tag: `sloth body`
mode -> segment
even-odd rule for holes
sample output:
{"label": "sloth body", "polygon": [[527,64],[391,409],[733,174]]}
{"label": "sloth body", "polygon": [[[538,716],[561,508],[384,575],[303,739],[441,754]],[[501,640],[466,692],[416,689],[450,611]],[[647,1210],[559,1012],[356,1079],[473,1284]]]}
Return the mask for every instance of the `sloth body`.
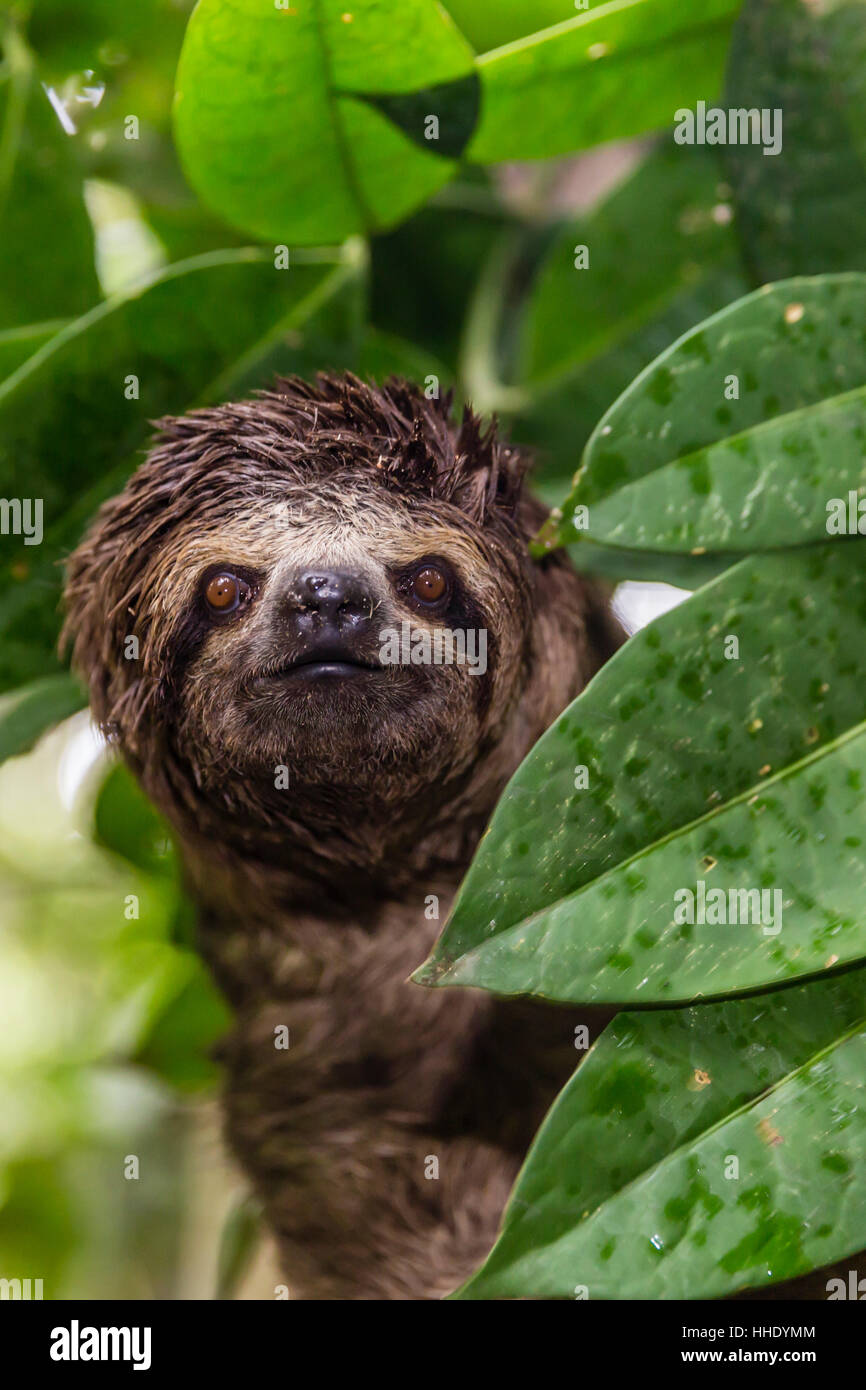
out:
{"label": "sloth body", "polygon": [[[542,520],[541,508],[520,492],[525,461],[466,411],[457,426],[442,403],[397,380],[378,390],[349,377],[283,381],[254,399],[162,422],[158,444],[121,494],[106,505],[69,566],[66,630],[101,724],[175,830],[199,914],[199,944],[236,1013],[225,1047],[227,1137],[255,1187],[279,1244],[290,1294],[301,1298],[421,1298],[442,1296],[470,1274],[491,1247],[505,1200],[534,1130],[575,1063],[573,1011],[459,990],[424,990],[407,979],[429,952],[497,798],[524,755],[621,640],[602,596],[557,554],[533,565],[526,544]],[[425,633],[484,631],[487,667],[381,664],[382,632],[408,623]],[[125,638],[139,637],[139,659],[124,660]]]}

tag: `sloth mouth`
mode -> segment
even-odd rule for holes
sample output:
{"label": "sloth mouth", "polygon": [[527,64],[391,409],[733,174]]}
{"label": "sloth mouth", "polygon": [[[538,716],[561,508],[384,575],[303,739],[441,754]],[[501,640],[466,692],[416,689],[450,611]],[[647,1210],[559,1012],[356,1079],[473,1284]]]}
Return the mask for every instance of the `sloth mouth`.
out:
{"label": "sloth mouth", "polygon": [[313,681],[356,677],[366,673],[381,671],[382,667],[377,663],[364,660],[343,646],[315,648],[301,654],[271,673],[267,679],[281,681]]}

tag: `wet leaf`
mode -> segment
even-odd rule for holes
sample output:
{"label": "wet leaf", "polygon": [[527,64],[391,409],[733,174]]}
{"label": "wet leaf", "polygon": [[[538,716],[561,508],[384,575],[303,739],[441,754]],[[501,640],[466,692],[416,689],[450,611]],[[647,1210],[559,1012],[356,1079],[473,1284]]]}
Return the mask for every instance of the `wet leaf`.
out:
{"label": "wet leaf", "polygon": [[866,275],[849,274],[794,279],[770,286],[741,299],[694,328],[644,370],[602,418],[589,441],[557,534],[566,542],[584,536],[594,542],[662,552],[704,553],[799,546],[828,537],[829,499],[843,499],[866,483],[866,327]]}
{"label": "wet leaf", "polygon": [[793,1278],[866,1246],[866,1185],[861,1158],[866,1122],[859,1095],[866,1054],[866,981],[862,969],[839,979],[818,982],[770,996],[683,1010],[620,1015],[610,1024],[547,1114],[509,1200],[499,1240],[482,1268],[456,1296],[464,1298],[694,1299],[716,1297]]}
{"label": "wet leaf", "polygon": [[[735,993],[792,981],[866,957],[866,930],[860,908],[866,888],[862,858],[866,741],[857,655],[866,634],[866,585],[860,546],[827,546],[798,556],[747,559],[632,638],[538,742],[508,785],[459,892],[452,915],[430,959],[414,977],[424,984],[460,984],[579,1002],[656,1003]],[[725,915],[698,910],[700,884],[725,891]],[[740,899],[739,890],[767,891],[767,900]],[[693,921],[688,922],[684,890],[692,893]]]}
{"label": "wet leaf", "polygon": [[[610,350],[613,345],[661,315],[680,296],[695,293],[700,283],[723,267],[736,270],[738,253],[729,198],[724,197],[722,166],[712,150],[679,147],[670,142],[656,151],[590,215],[561,229],[540,266],[529,295],[523,333],[520,381],[535,387],[551,384]],[[651,258],[646,255],[647,246],[655,248]]]}

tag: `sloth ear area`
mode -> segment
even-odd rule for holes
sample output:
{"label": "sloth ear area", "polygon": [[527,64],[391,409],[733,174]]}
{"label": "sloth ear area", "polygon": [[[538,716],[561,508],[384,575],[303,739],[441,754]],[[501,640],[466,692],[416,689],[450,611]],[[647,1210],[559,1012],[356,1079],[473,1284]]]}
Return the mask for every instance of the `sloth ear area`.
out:
{"label": "sloth ear area", "polygon": [[524,480],[532,462],[527,454],[502,443],[498,437],[498,423],[495,417],[485,426],[470,407],[466,405],[455,444],[455,456],[450,499],[481,523],[497,511],[513,515],[521,498]]}

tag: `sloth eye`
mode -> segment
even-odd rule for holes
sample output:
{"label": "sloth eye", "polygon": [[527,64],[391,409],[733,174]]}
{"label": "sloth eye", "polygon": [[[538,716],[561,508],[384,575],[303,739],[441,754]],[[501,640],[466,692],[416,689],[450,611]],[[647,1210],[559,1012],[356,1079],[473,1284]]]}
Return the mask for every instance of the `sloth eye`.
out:
{"label": "sloth eye", "polygon": [[205,600],[210,609],[221,614],[235,611],[248,601],[252,592],[250,585],[244,580],[228,571],[223,571],[212,576],[205,587],[204,594]]}
{"label": "sloth eye", "polygon": [[432,565],[426,565],[415,574],[410,587],[410,591],[413,597],[419,602],[426,605],[436,605],[447,595],[449,586],[447,577],[439,567]]}

